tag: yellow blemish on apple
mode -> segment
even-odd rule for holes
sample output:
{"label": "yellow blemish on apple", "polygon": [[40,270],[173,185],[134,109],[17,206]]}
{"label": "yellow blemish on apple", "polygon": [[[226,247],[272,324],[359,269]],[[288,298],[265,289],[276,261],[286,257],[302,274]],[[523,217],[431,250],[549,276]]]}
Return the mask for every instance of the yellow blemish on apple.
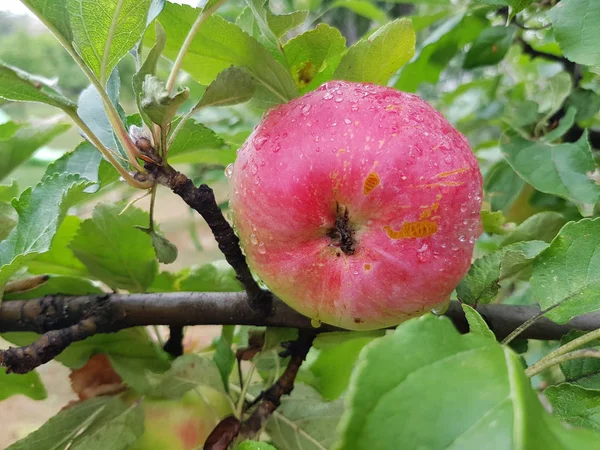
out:
{"label": "yellow blemish on apple", "polygon": [[464,184],[464,182],[460,182],[448,181],[446,182],[439,182],[435,183],[423,184],[413,186],[409,186],[409,187],[422,189],[425,188],[447,187],[455,187],[460,186]]}
{"label": "yellow blemish on apple", "polygon": [[363,193],[365,196],[370,194],[380,183],[381,181],[379,175],[375,172],[370,172],[367,176],[364,182],[363,187]]}
{"label": "yellow blemish on apple", "polygon": [[442,178],[450,176],[457,174],[462,173],[469,170],[468,167],[463,167],[458,169],[450,171],[440,173],[435,176],[435,178]]}
{"label": "yellow blemish on apple", "polygon": [[428,219],[432,216],[433,212],[437,211],[439,207],[439,203],[435,202],[430,206],[421,206],[421,208],[425,210],[421,212],[419,219],[421,220]]}
{"label": "yellow blemish on apple", "polygon": [[416,238],[430,236],[436,233],[438,228],[437,224],[430,220],[422,220],[414,222],[404,222],[399,230],[395,230],[390,226],[384,226],[383,229],[390,238],[394,240],[404,238]]}

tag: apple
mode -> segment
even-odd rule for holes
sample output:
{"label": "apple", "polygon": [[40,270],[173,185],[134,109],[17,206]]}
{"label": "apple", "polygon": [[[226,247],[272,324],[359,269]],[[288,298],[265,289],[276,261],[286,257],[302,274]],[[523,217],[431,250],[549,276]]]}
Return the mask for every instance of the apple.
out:
{"label": "apple", "polygon": [[226,170],[232,187],[230,203],[235,228],[252,269],[276,295],[295,309],[314,320],[349,329],[366,330],[391,326],[446,304],[451,293],[470,266],[474,244],[481,231],[480,211],[482,194],[482,179],[478,164],[466,138],[439,113],[418,96],[373,84],[332,81],[288,103],[270,110],[239,151],[235,163]]}
{"label": "apple", "polygon": [[132,446],[130,450],[191,450],[201,447],[209,435],[222,418],[232,413],[230,403],[225,394],[205,386],[201,386],[184,395],[181,399],[174,400],[145,397],[142,400],[142,407],[144,411],[144,432],[141,438]]}

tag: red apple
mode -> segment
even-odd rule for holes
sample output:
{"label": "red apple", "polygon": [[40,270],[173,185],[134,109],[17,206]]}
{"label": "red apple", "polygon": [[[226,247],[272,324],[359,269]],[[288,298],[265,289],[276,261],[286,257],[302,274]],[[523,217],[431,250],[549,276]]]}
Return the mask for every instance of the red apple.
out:
{"label": "red apple", "polygon": [[350,329],[374,329],[394,325],[444,304],[470,265],[474,243],[481,232],[480,210],[482,191],[482,179],[477,162],[465,137],[446,121],[444,117],[419,97],[390,88],[368,84],[334,81],[322,85],[319,89],[269,111],[240,150],[233,167],[228,168],[232,186],[231,206],[235,226],[251,267],[273,292],[292,307],[315,320]]}

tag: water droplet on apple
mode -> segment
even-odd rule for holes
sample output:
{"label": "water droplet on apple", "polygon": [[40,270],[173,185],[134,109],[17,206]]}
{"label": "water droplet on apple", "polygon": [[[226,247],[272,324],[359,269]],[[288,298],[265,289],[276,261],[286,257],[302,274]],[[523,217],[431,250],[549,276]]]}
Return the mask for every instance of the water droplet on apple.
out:
{"label": "water droplet on apple", "polygon": [[351,124],[351,120],[349,118],[345,118],[344,121],[344,123],[348,125]]}
{"label": "water droplet on apple", "polygon": [[462,236],[459,236],[459,241],[462,242],[466,242],[467,239],[466,238],[464,235],[460,235]]}
{"label": "water droplet on apple", "polygon": [[352,111],[358,111],[358,106],[356,105],[352,105],[351,108]]}
{"label": "water droplet on apple", "polygon": [[281,147],[280,143],[279,145],[278,143],[273,149],[273,153],[276,153],[280,151]]}
{"label": "water droplet on apple", "polygon": [[258,246],[258,250],[260,254],[265,254],[266,252],[265,244],[262,241]]}
{"label": "water droplet on apple", "polygon": [[337,122],[333,122],[332,125],[333,127],[337,126]]}
{"label": "water droplet on apple", "polygon": [[446,245],[447,244],[443,243],[439,246],[443,249],[447,248],[446,247]]}
{"label": "water droplet on apple", "polygon": [[451,250],[455,252],[459,250],[459,247],[455,246],[453,246],[452,245]]}
{"label": "water droplet on apple", "polygon": [[341,103],[343,101],[343,97],[339,96],[341,97],[336,97],[334,101],[337,103]]}
{"label": "water droplet on apple", "polygon": [[441,303],[432,309],[431,312],[435,315],[442,315],[446,313],[449,307],[450,303],[450,299],[449,299]]}
{"label": "water droplet on apple", "polygon": [[254,146],[257,151],[261,149],[265,144],[268,140],[268,138],[263,136],[259,136],[261,137],[256,137],[254,140]]}
{"label": "water droplet on apple", "polygon": [[255,234],[253,233],[251,233],[250,238],[250,240],[253,245],[257,245],[258,244],[258,240]]}
{"label": "water droplet on apple", "polygon": [[332,94],[329,92],[328,92],[322,97],[326,100],[329,100],[333,98],[333,94]]}
{"label": "water droplet on apple", "polygon": [[314,318],[312,319],[311,320],[311,324],[314,328],[318,328],[320,327],[322,323],[319,319],[315,318]]}
{"label": "water droplet on apple", "polygon": [[306,116],[309,112],[311,108],[311,105],[307,104],[301,110],[302,114]]}
{"label": "water droplet on apple", "polygon": [[317,153],[320,153],[321,151],[320,147],[317,146],[315,149]]}
{"label": "water droplet on apple", "polygon": [[477,239],[473,236],[469,237],[469,242],[470,244],[474,244],[476,240]]}
{"label": "water droplet on apple", "polygon": [[225,176],[230,179],[233,173],[233,164],[230,164],[226,167],[225,172]]}

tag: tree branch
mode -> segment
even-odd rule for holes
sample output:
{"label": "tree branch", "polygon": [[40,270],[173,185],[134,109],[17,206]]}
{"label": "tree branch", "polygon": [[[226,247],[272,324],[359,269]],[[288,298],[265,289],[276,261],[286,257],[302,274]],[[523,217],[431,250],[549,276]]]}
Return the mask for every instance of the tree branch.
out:
{"label": "tree branch", "polygon": [[[59,295],[48,296],[40,299],[7,301],[0,303],[0,333],[11,332],[32,331],[40,334],[69,327],[87,318],[101,316],[103,319],[99,333],[115,332],[129,327],[157,325],[178,326],[207,325],[245,325],[313,329],[310,319],[295,311],[274,296],[272,314],[267,317],[260,315],[249,306],[246,293],[182,292],[171,293],[127,294],[107,294],[71,297]],[[540,312],[537,306],[523,306],[492,304],[477,307],[498,339],[503,339],[522,323]],[[600,311],[578,317],[563,325],[557,324],[545,318],[541,318],[521,334],[519,338],[557,340],[573,329],[588,331],[600,329]],[[453,301],[446,315],[452,320],[459,331],[468,332],[468,325],[459,303]],[[340,329],[323,324],[318,331],[331,331]]]}
{"label": "tree branch", "polygon": [[[226,220],[216,201],[213,190],[205,183],[196,188],[192,181],[186,176],[161,161],[157,155],[150,155],[144,167],[156,182],[167,187],[184,200],[186,204],[196,211],[203,217],[210,228],[221,251],[234,270],[238,279],[247,293],[250,306],[256,312],[262,315],[268,315],[272,313],[272,294],[268,291],[261,289],[254,279],[241,250],[239,240],[230,224]],[[139,174],[142,178],[145,174]]]}
{"label": "tree branch", "polygon": [[251,439],[261,430],[263,426],[273,413],[280,406],[282,395],[288,395],[292,392],[297,374],[311,347],[316,334],[314,330],[300,330],[298,339],[290,343],[282,356],[290,356],[290,360],[284,372],[279,379],[260,396],[261,400],[251,414],[242,424],[240,434],[243,439]]}

